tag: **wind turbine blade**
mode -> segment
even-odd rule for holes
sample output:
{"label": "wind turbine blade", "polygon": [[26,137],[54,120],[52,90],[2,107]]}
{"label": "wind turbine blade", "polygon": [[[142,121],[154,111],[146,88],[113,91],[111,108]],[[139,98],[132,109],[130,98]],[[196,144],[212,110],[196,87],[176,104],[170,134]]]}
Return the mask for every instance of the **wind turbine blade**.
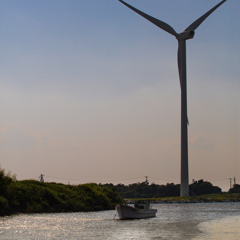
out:
{"label": "wind turbine blade", "polygon": [[161,21],[153,17],[152,17],[137,9],[125,2],[121,0],[118,0],[122,3],[128,7],[132,10],[134,11],[154,24],[160,28],[173,35],[176,36],[178,35],[174,29],[169,25],[164,22]]}
{"label": "wind turbine blade", "polygon": [[193,31],[198,28],[201,23],[214,11],[227,0],[224,0],[222,1],[214,7],[211,9],[209,11],[199,18],[194,22],[186,29],[184,30],[187,31]]}

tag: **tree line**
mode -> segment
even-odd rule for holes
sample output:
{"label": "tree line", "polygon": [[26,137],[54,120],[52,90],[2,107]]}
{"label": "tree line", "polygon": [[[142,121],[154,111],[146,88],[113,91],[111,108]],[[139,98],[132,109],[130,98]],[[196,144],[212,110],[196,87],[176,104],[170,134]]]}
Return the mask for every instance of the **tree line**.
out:
{"label": "tree line", "polygon": [[234,184],[233,186],[229,191],[229,193],[240,193],[240,185],[238,184]]}
{"label": "tree line", "polygon": [[[150,184],[149,184],[148,180],[143,182],[139,183],[128,184],[130,185],[119,184],[115,185],[111,184],[105,184],[105,186],[108,186],[116,189],[120,196],[124,198],[150,198],[163,197],[176,196],[180,196],[180,184],[168,183],[165,185],[158,185],[154,183]],[[220,187],[214,186],[210,182],[202,180],[198,180],[200,181],[195,181],[191,184],[189,186],[189,191],[191,196],[197,196],[206,194],[221,193],[222,191]]]}
{"label": "tree line", "polygon": [[[0,216],[3,215],[18,213],[31,213],[54,212],[68,212],[91,211],[107,210],[114,209],[117,204],[124,202],[123,198],[146,198],[169,197],[180,196],[180,184],[168,183],[165,185],[150,184],[147,180],[141,183],[136,183],[127,185],[121,184],[113,185],[112,183],[108,184],[100,184],[92,183],[76,185],[66,185],[58,183],[45,183],[34,180],[29,180],[17,181],[16,176],[5,172],[5,170],[0,168]],[[208,194],[220,193],[222,192],[221,188],[212,185],[212,183],[202,180],[192,182],[189,187],[191,196],[196,196]],[[236,184],[229,191],[229,193],[240,193],[240,185]]]}

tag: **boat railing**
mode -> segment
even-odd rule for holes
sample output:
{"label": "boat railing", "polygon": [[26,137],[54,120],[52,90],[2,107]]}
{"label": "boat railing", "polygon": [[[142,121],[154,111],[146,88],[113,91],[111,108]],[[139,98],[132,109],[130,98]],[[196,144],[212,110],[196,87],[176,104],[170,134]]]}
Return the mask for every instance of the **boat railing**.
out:
{"label": "boat railing", "polygon": [[150,209],[150,202],[148,201],[138,201],[134,203],[134,207],[140,209]]}

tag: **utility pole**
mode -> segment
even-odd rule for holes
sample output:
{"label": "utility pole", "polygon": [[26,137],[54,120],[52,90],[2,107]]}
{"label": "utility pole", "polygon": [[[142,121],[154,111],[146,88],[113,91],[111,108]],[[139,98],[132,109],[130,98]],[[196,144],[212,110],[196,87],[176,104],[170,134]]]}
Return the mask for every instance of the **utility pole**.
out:
{"label": "utility pole", "polygon": [[234,176],[234,181],[233,188],[236,184],[236,178]]}
{"label": "utility pole", "polygon": [[39,176],[40,180],[40,182],[44,183],[44,177],[43,179],[44,175],[42,174],[40,174],[40,178]]}
{"label": "utility pole", "polygon": [[145,176],[146,179],[145,183],[148,184],[148,176]]}
{"label": "utility pole", "polygon": [[230,182],[230,190],[232,187],[232,178],[229,178]]}

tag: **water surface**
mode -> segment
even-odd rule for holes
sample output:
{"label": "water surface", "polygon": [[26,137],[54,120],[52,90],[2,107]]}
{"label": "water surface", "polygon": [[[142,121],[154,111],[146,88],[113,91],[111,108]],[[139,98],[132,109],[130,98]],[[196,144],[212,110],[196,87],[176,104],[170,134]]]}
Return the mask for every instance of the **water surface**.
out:
{"label": "water surface", "polygon": [[99,240],[112,239],[159,239],[163,240],[186,239],[200,240],[211,239],[221,240],[222,239],[235,240],[240,240],[240,203],[195,203],[191,204],[157,204],[152,207],[159,209],[156,218],[136,220],[117,220],[116,211],[108,211],[81,213],[34,214],[25,214],[8,217],[0,218],[0,239],[10,240],[54,240],[69,239],[73,240],[80,239],[95,239]]}

